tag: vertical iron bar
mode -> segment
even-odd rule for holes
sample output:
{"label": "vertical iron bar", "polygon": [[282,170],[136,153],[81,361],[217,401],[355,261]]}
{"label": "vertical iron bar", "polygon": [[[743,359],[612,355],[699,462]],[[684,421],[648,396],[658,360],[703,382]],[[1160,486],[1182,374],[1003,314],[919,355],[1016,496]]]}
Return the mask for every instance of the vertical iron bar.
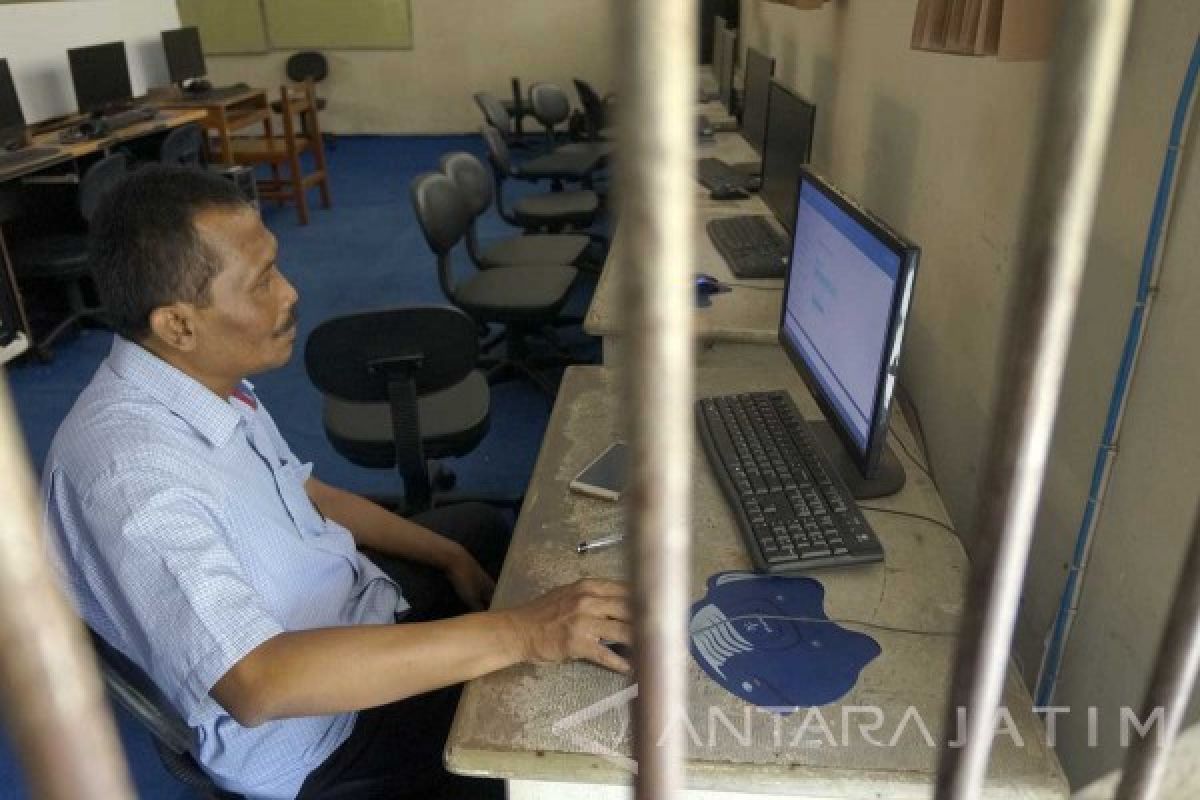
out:
{"label": "vertical iron bar", "polygon": [[640,688],[635,710],[636,797],[640,800],[671,798],[682,786],[685,751],[679,715],[686,713],[686,617],[689,584],[690,490],[692,415],[692,271],[693,189],[696,11],[695,0],[645,0],[621,3],[617,60],[619,71],[618,223],[628,243],[620,272],[626,317],[623,324],[625,409],[633,456],[633,478],[627,513],[632,539],[636,632],[636,669]]}
{"label": "vertical iron bar", "polygon": [[0,370],[0,521],[0,701],[11,737],[23,763],[33,796],[53,800],[77,800],[81,798],[132,798],[134,794],[88,641],[73,612],[60,591],[47,560],[35,490],[7,387]]}
{"label": "vertical iron bar", "polygon": [[[1059,21],[1057,47],[1043,99],[1043,133],[1034,167],[1031,198],[1024,222],[1022,251],[1008,317],[1005,352],[1001,367],[975,529],[980,544],[968,594],[946,717],[945,740],[937,781],[937,800],[973,800],[981,794],[1011,647],[1012,637],[1061,386],[1116,97],[1132,0],[1071,0]],[[953,746],[960,708],[966,708],[965,730],[957,731],[962,747]]]}
{"label": "vertical iron bar", "polygon": [[1168,765],[1170,752],[1181,728],[1200,666],[1200,511],[1193,524],[1192,537],[1160,645],[1154,670],[1143,703],[1141,720],[1146,720],[1158,709],[1164,709],[1159,737],[1145,736],[1135,740],[1127,757],[1123,774],[1114,800],[1150,800],[1158,795]]}

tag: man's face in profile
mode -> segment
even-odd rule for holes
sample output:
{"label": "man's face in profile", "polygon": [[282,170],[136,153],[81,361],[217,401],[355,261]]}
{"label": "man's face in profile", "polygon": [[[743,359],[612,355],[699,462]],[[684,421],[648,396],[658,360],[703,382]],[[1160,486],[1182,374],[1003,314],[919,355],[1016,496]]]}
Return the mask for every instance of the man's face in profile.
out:
{"label": "man's face in profile", "polygon": [[242,377],[282,366],[290,359],[296,335],[296,305],[299,295],[276,266],[277,240],[264,226],[258,213],[252,209],[212,209],[197,213],[193,222],[197,232],[217,256],[222,266],[211,285],[209,303],[196,309],[196,347],[192,354],[206,374]]}

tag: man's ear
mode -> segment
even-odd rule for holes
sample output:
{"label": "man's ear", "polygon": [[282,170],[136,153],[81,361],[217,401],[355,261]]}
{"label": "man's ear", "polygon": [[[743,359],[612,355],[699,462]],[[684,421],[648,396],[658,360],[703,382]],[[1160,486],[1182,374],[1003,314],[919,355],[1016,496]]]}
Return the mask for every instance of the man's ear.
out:
{"label": "man's ear", "polygon": [[158,340],[164,347],[183,352],[191,352],[197,345],[195,309],[190,304],[176,303],[159,307],[152,311],[149,320],[151,338]]}

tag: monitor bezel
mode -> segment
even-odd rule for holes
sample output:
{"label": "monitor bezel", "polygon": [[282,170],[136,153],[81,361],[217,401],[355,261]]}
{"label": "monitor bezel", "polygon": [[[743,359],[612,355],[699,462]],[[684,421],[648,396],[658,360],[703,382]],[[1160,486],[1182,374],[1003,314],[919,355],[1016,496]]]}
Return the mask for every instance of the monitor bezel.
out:
{"label": "monitor bezel", "polygon": [[[181,85],[189,81],[207,77],[207,64],[203,49],[199,28],[195,26],[182,26],[178,28],[160,31],[160,36],[168,71],[168,78],[173,83]],[[168,36],[174,34],[180,34],[187,31],[193,31],[203,71],[199,74],[182,77],[178,77],[172,59],[171,47],[167,43]]]}
{"label": "monitor bezel", "polygon": [[0,85],[7,83],[12,88],[12,104],[16,111],[16,122],[6,125],[0,119],[0,149],[4,149],[10,146],[15,142],[18,147],[24,145],[27,140],[27,123],[16,87],[15,77],[12,75],[11,66],[6,58],[0,58],[0,73],[6,76],[7,80],[0,80]]}
{"label": "monitor bezel", "polygon": [[729,44],[724,46],[721,70],[717,77],[718,82],[719,101],[729,114],[734,114],[734,79],[736,71],[737,57],[737,29],[725,27],[720,34],[729,40]]}
{"label": "monitor bezel", "polygon": [[777,337],[783,350],[805,383],[829,425],[836,434],[860,473],[868,479],[876,472],[886,441],[888,425],[898,372],[900,353],[909,316],[920,252],[920,248],[896,232],[885,223],[842,192],[806,165],[801,170],[797,191],[797,207],[794,216],[798,214],[800,197],[806,181],[867,229],[892,252],[899,256],[899,266],[889,314],[884,354],[876,381],[876,395],[865,448],[861,448],[834,405],[826,396],[819,380],[808,367],[802,355],[791,344],[784,330],[789,292],[793,274],[792,265],[795,249],[796,219],[793,224]]}
{"label": "monitor bezel", "polygon": [[[776,90],[781,91],[792,99],[812,109],[812,128],[809,132],[808,147],[803,156],[802,168],[810,164],[816,129],[817,106],[806,97],[786,86],[778,79],[772,77],[768,89],[768,114],[764,136],[761,166],[761,177],[763,185],[766,184],[771,162],[767,157],[770,138],[773,102],[773,97]],[[791,235],[795,224],[796,204],[799,188],[797,183],[796,192],[793,194],[791,208],[786,210],[782,217],[767,201],[766,195],[760,186],[760,196],[783,228]]]}
{"label": "monitor bezel", "polygon": [[[742,137],[761,159],[765,152],[767,131],[770,118],[770,103],[771,85],[775,80],[776,59],[756,48],[747,48],[745,60],[744,79],[742,93],[740,130]],[[750,90],[750,67],[752,55],[765,61],[769,66],[763,102],[763,107],[761,138],[757,143],[753,142],[748,134],[746,123],[747,116],[746,112]]]}
{"label": "monitor bezel", "polygon": [[[77,107],[80,112],[96,115],[102,114],[107,110],[133,100],[132,76],[129,68],[128,51],[124,40],[118,40],[74,48],[67,50],[69,70],[72,81],[72,87],[75,94]],[[77,62],[78,55],[90,51],[97,51],[103,48],[111,48],[115,51],[119,48],[124,64],[126,85],[128,89],[127,95],[120,98],[112,99],[100,106],[90,105],[85,107],[79,96],[79,82],[77,77],[82,71]]]}

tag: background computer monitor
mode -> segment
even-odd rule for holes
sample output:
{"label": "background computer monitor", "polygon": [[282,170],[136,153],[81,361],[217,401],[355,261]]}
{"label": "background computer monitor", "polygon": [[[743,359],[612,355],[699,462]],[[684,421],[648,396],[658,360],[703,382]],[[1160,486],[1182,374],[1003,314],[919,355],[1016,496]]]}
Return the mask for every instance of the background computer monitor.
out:
{"label": "background computer monitor", "polygon": [[71,75],[78,106],[81,111],[99,113],[107,109],[128,103],[133,98],[124,42],[113,42],[103,44],[67,50]]}
{"label": "background computer monitor", "polygon": [[783,226],[790,232],[795,221],[796,201],[801,168],[810,162],[816,107],[776,81],[771,80],[769,94],[769,115],[766,128],[760,196]]}
{"label": "background computer monitor", "polygon": [[[858,476],[870,479],[876,475],[888,430],[888,419],[920,250],[806,168],[802,169],[779,336],[784,349],[808,385]],[[903,485],[903,471],[892,457],[900,479],[893,492]],[[842,454],[828,453],[838,462]]]}
{"label": "background computer monitor", "polygon": [[0,59],[0,150],[24,144],[25,138],[25,121],[16,91],[15,86],[8,63],[6,59]]}
{"label": "background computer monitor", "polygon": [[734,109],[733,94],[733,83],[736,60],[736,52],[737,30],[719,27],[719,36],[720,65],[717,74],[719,100],[724,107],[732,113]]}
{"label": "background computer monitor", "polygon": [[167,63],[170,80],[174,83],[182,84],[193,79],[203,78],[207,74],[206,63],[204,57],[198,28],[192,26],[160,32]]}
{"label": "background computer monitor", "polygon": [[769,91],[775,63],[774,59],[753,48],[748,48],[745,63],[741,127],[742,135],[760,157],[763,153],[769,106]]}

